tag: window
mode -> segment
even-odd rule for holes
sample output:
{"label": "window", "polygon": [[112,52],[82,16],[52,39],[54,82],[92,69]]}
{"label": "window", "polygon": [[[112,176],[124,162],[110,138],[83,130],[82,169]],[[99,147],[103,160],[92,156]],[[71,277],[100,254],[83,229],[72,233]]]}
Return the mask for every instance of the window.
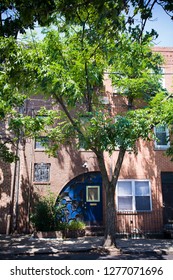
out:
{"label": "window", "polygon": [[155,148],[158,149],[167,149],[169,146],[169,132],[167,127],[163,125],[162,125],[155,127],[155,129],[154,130],[156,138],[155,143]]}
{"label": "window", "polygon": [[98,186],[87,186],[86,191],[86,201],[89,202],[99,202],[100,200],[100,187]]}
{"label": "window", "polygon": [[150,185],[149,181],[143,180],[142,181],[136,180],[119,180],[117,184],[117,210],[120,211],[151,211],[151,196]]}
{"label": "window", "polygon": [[165,69],[163,68],[161,68],[162,79],[161,80],[162,87],[165,88]]}
{"label": "window", "polygon": [[48,142],[48,138],[46,136],[43,136],[35,138],[35,147],[33,147],[37,150],[45,150],[45,148],[44,144],[47,144]]}
{"label": "window", "polygon": [[50,126],[49,119],[47,115],[36,115],[37,119],[39,119],[42,125],[44,125],[44,129],[49,130],[50,130]]}
{"label": "window", "polygon": [[49,182],[50,180],[50,164],[48,163],[35,163],[34,166],[34,182]]}

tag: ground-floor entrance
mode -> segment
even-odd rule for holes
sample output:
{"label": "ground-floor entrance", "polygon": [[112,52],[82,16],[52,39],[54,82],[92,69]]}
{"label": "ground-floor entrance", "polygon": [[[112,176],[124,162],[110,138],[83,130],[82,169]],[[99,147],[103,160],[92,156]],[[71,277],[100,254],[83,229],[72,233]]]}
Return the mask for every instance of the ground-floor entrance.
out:
{"label": "ground-floor entrance", "polygon": [[103,212],[102,189],[102,178],[100,172],[89,172],[80,175],[73,179],[69,182],[67,184],[62,190],[60,194],[61,203],[65,205],[64,214],[65,212],[65,218],[68,223],[71,220],[80,220],[84,221],[86,225],[103,225]]}
{"label": "ground-floor entrance", "polygon": [[161,175],[162,186],[163,200],[163,220],[164,224],[168,223],[169,222],[173,222],[173,172],[162,172]]}

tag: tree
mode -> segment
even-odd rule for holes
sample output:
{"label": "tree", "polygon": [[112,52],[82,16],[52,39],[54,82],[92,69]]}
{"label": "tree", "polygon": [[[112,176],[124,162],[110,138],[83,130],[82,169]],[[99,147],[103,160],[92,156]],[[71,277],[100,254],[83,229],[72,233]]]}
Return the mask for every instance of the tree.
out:
{"label": "tree", "polygon": [[12,59],[13,56],[13,58],[17,55],[16,50],[16,46],[15,41],[11,38],[4,38],[0,37],[0,48],[1,56],[0,79],[0,121],[1,125],[0,144],[0,158],[4,160],[4,161],[11,162],[17,159],[15,152],[11,151],[10,146],[12,145],[15,149],[18,141],[14,139],[14,134],[12,135],[6,131],[7,126],[5,122],[10,118],[14,118],[15,117],[15,113],[18,108],[22,106],[25,99],[25,95],[20,93],[16,87],[11,86],[9,82],[9,78],[6,72],[6,68],[4,64],[8,59]]}
{"label": "tree", "polygon": [[[24,99],[24,95],[19,92],[17,88],[10,88],[8,84],[8,77],[4,76],[3,63],[10,54],[10,51],[12,56],[15,51],[15,45],[9,37],[12,36],[16,39],[19,32],[24,34],[27,28],[33,29],[37,21],[39,25],[44,26],[53,23],[61,22],[61,29],[66,28],[66,23],[82,26],[85,30],[85,36],[86,34],[86,25],[90,26],[87,31],[87,35],[91,44],[94,42],[98,42],[95,46],[96,50],[107,40],[112,41],[117,37],[119,32],[128,28],[135,38],[141,39],[143,34],[146,21],[152,17],[152,11],[154,6],[158,4],[163,6],[164,9],[168,12],[172,12],[172,4],[170,0],[160,1],[153,0],[147,1],[141,1],[135,0],[131,1],[107,0],[102,1],[80,0],[76,1],[70,0],[57,1],[51,0],[43,2],[39,0],[35,1],[17,0],[12,1],[6,0],[2,0],[0,6],[0,17],[1,55],[0,59],[1,65],[0,80],[1,78],[0,91],[1,117],[1,121],[4,121],[7,116],[7,109],[12,119],[12,112],[23,104],[20,102]],[[13,140],[2,135],[0,141],[0,152],[1,158],[11,162],[15,158],[9,149],[8,144],[13,144],[17,141],[10,141]],[[140,14],[141,20],[141,24],[134,28],[134,19],[137,14]],[[130,15],[130,3],[134,8]],[[61,16],[61,21],[57,20],[57,15]],[[152,35],[156,35],[154,31],[152,31]],[[62,20],[63,18],[64,24],[62,24]],[[10,97],[15,96],[15,98]]]}
{"label": "tree", "polygon": [[[6,0],[2,0],[0,4],[0,54],[1,52],[0,61],[1,64],[0,69],[0,115],[1,129],[2,129],[0,137],[0,159],[5,160],[3,161],[11,162],[17,159],[17,148],[19,140],[17,137],[16,139],[14,133],[9,133],[8,131],[8,136],[2,128],[6,129],[5,120],[15,118],[15,113],[22,108],[25,98],[24,94],[18,91],[17,87],[11,87],[9,83],[9,77],[5,74],[4,62],[10,58],[15,57],[16,53],[16,44],[13,38],[17,39],[18,33],[25,33],[27,28],[34,29],[36,22],[40,25],[50,24],[51,20],[51,17],[55,9],[55,1],[51,0],[47,1],[41,1],[39,0],[35,1],[16,0],[12,1]],[[11,152],[11,146],[14,148]]]}
{"label": "tree", "polygon": [[[150,46],[151,34],[147,33],[144,37],[144,27],[147,19],[152,16],[152,9],[156,1],[131,1],[134,8],[133,15],[126,18],[121,11],[125,11],[128,15],[128,6],[126,1],[67,1],[56,1],[57,8],[62,17],[55,17],[58,31],[49,30],[43,42],[28,42],[24,45],[20,44],[14,46],[15,51],[2,62],[9,85],[19,92],[42,93],[46,96],[50,97],[61,106],[61,112],[41,110],[40,114],[47,115],[46,120],[37,118],[24,117],[20,114],[11,120],[10,126],[17,135],[24,132],[26,136],[38,135],[41,130],[45,130],[45,122],[53,127],[47,132],[51,144],[48,151],[54,153],[60,144],[64,144],[72,139],[78,146],[82,145],[86,149],[90,149],[96,154],[103,179],[103,184],[106,195],[106,217],[105,246],[115,245],[115,204],[114,197],[116,184],[125,154],[128,149],[136,152],[136,141],[141,138],[148,140],[152,137],[151,129],[153,125],[152,111],[154,111],[151,105],[147,108],[149,102],[161,88],[159,81],[160,77],[160,70],[159,66],[162,62],[159,56],[151,53]],[[112,111],[110,113],[99,101],[103,91],[103,76],[108,69],[113,83],[117,89],[127,100],[127,112],[115,116]],[[108,173],[105,162],[105,152],[111,153],[118,147],[119,149],[118,158],[111,179]],[[133,28],[133,18],[138,12],[141,14],[142,26]],[[145,102],[145,108],[133,110],[136,99]]]}
{"label": "tree", "polygon": [[41,25],[45,25],[51,22],[51,16],[55,9],[55,1],[53,0],[39,1],[41,0],[32,0],[28,1],[24,0],[16,0],[12,1],[8,0],[1,0],[0,7],[0,36],[5,37],[14,36],[16,39],[19,32],[24,33],[27,28],[29,28],[33,29],[36,22]]}
{"label": "tree", "polygon": [[157,6],[161,6],[166,13],[173,19],[173,4],[171,0],[120,0],[105,0],[101,1],[97,0],[81,0],[75,1],[71,0],[67,1],[66,0],[56,1],[57,11],[64,17],[67,23],[79,23],[78,15],[80,14],[80,11],[87,12],[88,8],[92,8],[96,16],[93,22],[96,29],[97,27],[97,32],[99,32],[100,27],[107,25],[107,29],[110,33],[117,28],[119,29],[123,27],[127,28],[127,26],[130,28],[138,24],[140,31],[140,38],[144,32],[146,24],[148,20],[152,20],[154,8],[157,8]]}
{"label": "tree", "polygon": [[[40,114],[47,115],[46,120],[34,119],[26,117],[21,120],[20,116],[12,121],[13,129],[17,128],[22,130],[24,125],[26,135],[38,135],[41,130],[46,131],[50,141],[49,152],[54,153],[60,145],[73,141],[78,147],[82,145],[86,149],[91,149],[96,155],[102,176],[106,199],[106,220],[105,239],[104,246],[116,245],[115,235],[116,231],[115,226],[115,189],[119,174],[126,151],[129,150],[136,152],[137,148],[136,143],[140,138],[147,140],[152,139],[152,131],[153,119],[151,106],[148,106],[150,100],[161,90],[160,79],[160,67],[162,60],[159,55],[153,54],[150,48],[150,40],[148,34],[140,42],[126,32],[120,34],[113,40],[108,36],[100,38],[99,42],[96,40],[92,41],[90,26],[82,21],[84,25],[65,25],[60,22],[58,24],[59,31],[49,30],[43,41],[39,42],[31,42],[23,46],[18,46],[18,55],[15,61],[15,66],[7,69],[8,76],[11,77],[10,82],[20,90],[24,90],[26,94],[28,89],[32,89],[32,93],[41,93],[48,97],[53,99],[56,104],[60,105],[62,111],[49,111],[42,109]],[[127,102],[127,106],[125,111],[116,115],[105,108],[100,102],[100,98],[103,94],[103,82],[105,71],[109,72],[113,82],[120,94],[126,98]],[[106,167],[105,158],[105,152],[111,153],[118,148],[119,148],[117,161],[111,179]],[[135,109],[135,102],[140,100],[145,104],[145,108]],[[52,127],[48,131],[44,125],[45,123]]]}

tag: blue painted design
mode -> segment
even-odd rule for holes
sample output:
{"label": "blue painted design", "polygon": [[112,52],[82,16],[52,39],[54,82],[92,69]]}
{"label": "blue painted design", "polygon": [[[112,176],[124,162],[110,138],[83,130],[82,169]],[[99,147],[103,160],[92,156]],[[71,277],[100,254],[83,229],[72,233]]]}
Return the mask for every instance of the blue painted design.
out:
{"label": "blue painted design", "polygon": [[[62,204],[66,206],[64,210],[64,221],[68,222],[73,219],[77,220],[81,220],[83,221],[88,225],[101,225],[103,216],[102,209],[102,178],[100,172],[91,172],[89,173],[85,173],[81,175],[80,175],[69,182],[62,190],[60,194],[61,202]],[[100,200],[101,201],[92,203],[86,201],[86,186],[99,186],[100,188]]]}

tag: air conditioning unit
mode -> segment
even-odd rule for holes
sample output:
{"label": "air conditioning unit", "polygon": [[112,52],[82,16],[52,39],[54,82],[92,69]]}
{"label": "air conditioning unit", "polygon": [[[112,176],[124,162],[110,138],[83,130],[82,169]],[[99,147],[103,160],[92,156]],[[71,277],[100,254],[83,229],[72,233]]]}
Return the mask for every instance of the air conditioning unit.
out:
{"label": "air conditioning unit", "polygon": [[109,103],[109,98],[105,96],[101,96],[100,95],[99,100],[103,105],[108,105]]}

